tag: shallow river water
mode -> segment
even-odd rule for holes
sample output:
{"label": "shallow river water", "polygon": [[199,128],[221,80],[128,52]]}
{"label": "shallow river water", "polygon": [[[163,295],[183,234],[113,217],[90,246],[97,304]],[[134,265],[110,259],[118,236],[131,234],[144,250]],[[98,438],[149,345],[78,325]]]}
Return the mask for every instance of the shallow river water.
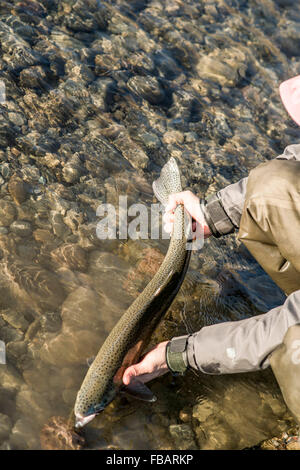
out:
{"label": "shallow river water", "polygon": [[[87,369],[87,359],[93,357],[116,322],[157,270],[167,249],[167,240],[101,240],[96,237],[97,207],[102,203],[118,204],[119,196],[128,195],[128,205],[141,201],[149,207],[154,200],[151,184],[168,158],[174,155],[180,168],[183,184],[204,197],[247,175],[251,168],[280,154],[286,145],[299,141],[300,135],[283,109],[278,93],[278,84],[283,80],[300,73],[300,5],[292,0],[142,0],[127,1],[69,0],[11,1],[1,0],[0,8],[0,340],[5,341],[7,364],[0,364],[0,449],[69,448],[64,439],[64,423],[72,412],[76,395]],[[149,405],[120,396],[84,430],[85,447],[93,449],[244,449],[287,430],[293,423],[271,371],[223,376],[210,376],[190,371],[185,377],[164,376],[150,385],[159,400]],[[152,343],[198,330],[203,326],[227,320],[237,320],[264,312],[283,302],[284,296],[235,238],[235,234],[206,241],[203,249],[193,253],[188,273],[179,294],[152,339]]]}

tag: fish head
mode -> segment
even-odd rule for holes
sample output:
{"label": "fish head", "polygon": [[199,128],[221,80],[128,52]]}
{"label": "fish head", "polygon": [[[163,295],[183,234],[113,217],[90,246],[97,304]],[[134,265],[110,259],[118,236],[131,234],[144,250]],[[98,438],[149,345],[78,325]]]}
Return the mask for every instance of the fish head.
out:
{"label": "fish head", "polygon": [[105,408],[100,405],[98,404],[99,405],[91,406],[86,413],[75,412],[75,428],[81,428],[83,427],[94,419],[96,415],[98,415]]}
{"label": "fish head", "polygon": [[86,400],[80,400],[76,401],[74,412],[75,412],[75,428],[81,428],[93,420],[96,416],[100,414],[113,399],[115,395],[109,394],[101,398],[98,403],[87,403]]}

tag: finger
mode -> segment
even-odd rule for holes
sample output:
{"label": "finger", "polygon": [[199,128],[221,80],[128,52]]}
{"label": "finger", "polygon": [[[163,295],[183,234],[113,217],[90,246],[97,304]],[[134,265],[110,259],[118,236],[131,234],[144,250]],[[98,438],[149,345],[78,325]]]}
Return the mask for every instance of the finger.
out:
{"label": "finger", "polygon": [[166,212],[168,212],[173,211],[176,207],[177,205],[182,203],[182,193],[177,193],[169,195],[167,207],[166,205]]}
{"label": "finger", "polygon": [[164,224],[164,231],[167,233],[171,233],[173,228],[173,224],[171,223],[168,223]]}
{"label": "finger", "polygon": [[128,385],[134,378],[138,377],[138,378],[146,374],[147,375],[151,373],[153,368],[151,365],[149,368],[149,363],[147,366],[147,362],[144,358],[142,361],[127,368],[124,373],[123,378],[123,384]]}
{"label": "finger", "polygon": [[128,367],[125,371],[123,377],[123,383],[128,386],[132,379],[138,375],[138,373],[136,370],[137,366],[135,365]]}
{"label": "finger", "polygon": [[174,214],[168,212],[163,215],[163,222],[166,223],[173,223],[174,221]]}

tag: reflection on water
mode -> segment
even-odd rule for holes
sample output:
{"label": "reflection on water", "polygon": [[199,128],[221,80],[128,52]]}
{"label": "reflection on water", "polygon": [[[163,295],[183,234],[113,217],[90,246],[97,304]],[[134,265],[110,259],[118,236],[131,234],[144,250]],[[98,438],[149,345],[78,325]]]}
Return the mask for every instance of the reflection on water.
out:
{"label": "reflection on water", "polygon": [[[101,202],[117,204],[119,195],[128,195],[128,203],[141,202],[150,205],[153,200],[151,183],[169,156],[177,158],[183,177],[183,184],[201,195],[207,195],[244,176],[257,164],[280,153],[284,146],[299,139],[299,131],[289,127],[277,93],[279,80],[299,73],[299,6],[273,0],[255,1],[169,1],[25,0],[21,2],[4,0],[0,4],[0,80],[5,83],[6,101],[0,107],[0,338],[6,345],[7,365],[0,364],[0,449],[30,449],[63,447],[64,423],[70,416],[77,392],[88,367],[87,360],[95,355],[115,323],[156,271],[166,251],[167,241],[98,240],[96,236],[96,209]],[[148,449],[238,449],[255,444],[286,429],[292,422],[271,372],[216,377],[190,372],[183,378],[163,377],[150,385],[159,400],[151,405],[119,397],[83,431],[87,448]],[[237,320],[266,311],[282,302],[284,297],[232,235],[224,239],[207,241],[202,252],[193,253],[190,268],[181,290],[151,343],[197,330],[203,326],[228,320]],[[51,434],[53,427],[61,437],[56,442]],[[81,441],[67,445],[81,446]]]}

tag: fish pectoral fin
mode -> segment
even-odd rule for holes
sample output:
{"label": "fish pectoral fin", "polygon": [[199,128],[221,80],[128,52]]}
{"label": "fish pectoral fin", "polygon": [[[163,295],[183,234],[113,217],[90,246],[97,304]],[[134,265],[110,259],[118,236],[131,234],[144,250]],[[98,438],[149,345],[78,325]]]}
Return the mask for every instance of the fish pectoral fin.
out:
{"label": "fish pectoral fin", "polygon": [[143,401],[152,402],[156,401],[157,399],[156,397],[148,387],[143,383],[137,380],[133,380],[129,385],[125,386],[125,385],[121,388],[120,392],[128,395],[132,397]]}
{"label": "fish pectoral fin", "polygon": [[87,358],[86,361],[88,367],[92,367],[91,366],[94,361],[96,356],[94,356]]}

